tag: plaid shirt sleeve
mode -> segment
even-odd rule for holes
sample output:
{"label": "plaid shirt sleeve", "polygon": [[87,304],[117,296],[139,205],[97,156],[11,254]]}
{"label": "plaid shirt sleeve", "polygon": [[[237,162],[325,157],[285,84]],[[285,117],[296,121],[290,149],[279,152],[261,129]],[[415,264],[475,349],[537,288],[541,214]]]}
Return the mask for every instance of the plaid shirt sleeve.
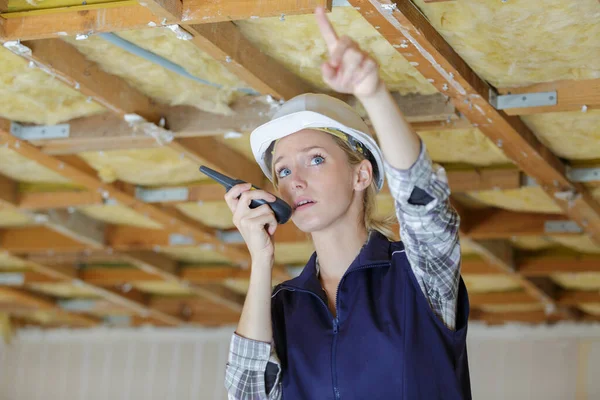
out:
{"label": "plaid shirt sleeve", "polygon": [[425,148],[425,144],[421,141],[421,152],[416,162],[407,170],[399,170],[385,162],[385,169],[391,194],[395,200],[395,209],[400,225],[400,234],[405,246],[407,256],[422,291],[428,300],[434,313],[439,316],[446,326],[451,329],[455,329],[457,298],[460,275],[460,247],[458,238],[459,216],[449,203],[450,192],[446,172],[441,166],[434,166]]}
{"label": "plaid shirt sleeve", "polygon": [[[234,333],[232,337],[225,376],[225,385],[230,400],[280,400],[282,396],[280,381],[280,364],[274,349],[271,344],[242,337]],[[274,370],[275,374],[268,374],[267,369]]]}

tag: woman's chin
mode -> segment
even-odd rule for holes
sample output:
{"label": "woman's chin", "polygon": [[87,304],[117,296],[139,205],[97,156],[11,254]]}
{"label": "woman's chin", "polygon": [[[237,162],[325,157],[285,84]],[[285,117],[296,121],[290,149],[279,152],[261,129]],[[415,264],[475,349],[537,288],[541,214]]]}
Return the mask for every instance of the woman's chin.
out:
{"label": "woman's chin", "polygon": [[306,215],[297,215],[292,217],[292,220],[298,229],[305,233],[311,233],[316,232],[322,230],[331,224],[331,220],[322,218],[315,215],[310,216]]}

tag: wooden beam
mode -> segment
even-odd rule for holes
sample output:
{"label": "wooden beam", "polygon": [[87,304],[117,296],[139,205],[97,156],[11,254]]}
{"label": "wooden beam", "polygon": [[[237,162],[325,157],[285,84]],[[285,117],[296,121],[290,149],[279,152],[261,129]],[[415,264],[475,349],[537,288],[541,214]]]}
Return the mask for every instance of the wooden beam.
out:
{"label": "wooden beam", "polygon": [[49,210],[45,215],[47,219],[45,226],[51,230],[93,247],[103,247],[105,242],[106,225],[102,222],[91,218],[79,212],[75,211],[71,212],[64,209]]}
{"label": "wooden beam", "polygon": [[177,272],[178,263],[174,259],[170,258],[163,254],[150,251],[127,251],[119,253],[127,262],[145,272],[160,275],[161,273],[174,274]]}
{"label": "wooden beam", "polygon": [[52,302],[18,289],[4,287],[0,287],[0,295],[5,302],[7,298],[18,304],[26,307],[30,307],[34,310],[46,310],[61,316],[66,316],[69,321],[74,325],[91,327],[99,324],[99,320],[89,317],[70,313],[60,309],[57,305]]}
{"label": "wooden beam", "polygon": [[[121,78],[107,73],[96,63],[89,60],[73,46],[60,39],[50,39],[38,41],[29,41],[23,42],[19,45],[6,46],[6,48],[67,85],[123,118],[127,114],[135,113],[152,122],[158,122],[160,116],[158,109],[150,99],[132,87]],[[27,47],[31,51],[24,51]]]}
{"label": "wooden beam", "polygon": [[494,190],[504,190],[517,189],[521,187],[522,179],[523,174],[516,168],[495,168],[455,169],[447,168],[447,174],[450,187],[453,193],[459,193],[475,191]]}
{"label": "wooden beam", "polygon": [[570,182],[566,173],[566,165],[538,140],[531,130],[518,117],[510,116],[493,108],[488,100],[491,89],[488,84],[479,77],[431,25],[427,19],[412,1],[394,2],[390,0],[350,0],[368,22],[377,27],[379,32],[426,78],[432,80],[432,84],[441,92],[449,96],[457,109],[472,122],[527,174],[535,179],[571,219],[575,221],[596,241],[600,244],[600,205],[583,185]]}
{"label": "wooden beam", "polygon": [[479,307],[483,305],[499,305],[522,304],[538,304],[539,302],[537,299],[526,292],[516,291],[518,292],[508,292],[486,293],[473,293],[469,294],[469,302],[472,307]]}
{"label": "wooden beam", "polygon": [[[212,137],[201,137],[199,138],[185,138],[177,139],[168,146],[199,165],[206,163],[230,176],[250,182],[260,182],[265,178],[260,168],[257,164],[235,150],[218,141]],[[203,175],[198,172],[199,177]]]}
{"label": "wooden beam", "polygon": [[[231,132],[247,133],[262,124],[268,121],[278,107],[268,102],[265,96],[244,96],[230,105],[233,113],[230,117],[206,112],[187,106],[165,107],[161,109],[167,121],[167,127],[175,139],[221,135]],[[106,113],[93,116],[80,118],[69,121],[70,127],[69,138],[36,140],[31,143],[41,148],[45,153],[53,155],[74,154],[86,151],[106,151],[118,149],[151,148],[159,146],[156,140],[150,136],[141,134],[121,118],[111,113]],[[458,120],[442,121],[412,122],[413,127],[418,130],[447,129],[461,128],[465,126],[456,126]],[[413,119],[426,120],[433,118],[436,114],[429,114],[411,108],[408,100],[398,97],[398,103],[402,110],[414,114]],[[433,103],[440,103],[439,98]]]}
{"label": "wooden beam", "polygon": [[253,45],[231,21],[197,25],[184,25],[185,29],[195,37],[191,41],[199,48],[211,56],[228,70],[259,93],[272,96],[277,99],[289,99],[301,94],[314,91],[313,87],[272,58]]}
{"label": "wooden beam", "polygon": [[524,256],[519,259],[518,266],[519,273],[527,277],[546,276],[555,273],[582,273],[591,272],[600,273],[600,255],[584,254],[576,254],[572,255],[564,254],[556,254],[548,253],[545,255],[534,255]]}
{"label": "wooden beam", "polygon": [[18,184],[14,181],[4,175],[0,174],[0,208],[3,206],[12,207],[17,205],[18,201]]}
{"label": "wooden beam", "polygon": [[503,111],[508,115],[526,115],[540,113],[578,111],[600,109],[600,78],[595,79],[581,80],[562,80],[558,81],[541,83],[525,86],[498,89],[498,93],[502,95],[507,94],[522,94],[542,92],[552,92],[556,91],[557,104],[552,106],[534,107],[525,107],[506,109]]}
{"label": "wooden beam", "polygon": [[2,249],[14,253],[45,252],[55,253],[53,252],[80,252],[85,250],[91,246],[55,232],[46,227],[40,226],[33,227],[13,228],[12,229],[0,230],[0,245]]}
{"label": "wooden beam", "polygon": [[21,141],[9,133],[9,122],[0,118],[0,142],[27,158],[31,159],[66,178],[87,188],[88,190],[102,194],[104,198],[111,198],[120,203],[133,209],[163,225],[169,232],[181,234],[192,237],[196,243],[210,243],[216,246],[216,250],[238,263],[248,263],[248,253],[241,250],[224,246],[215,236],[200,229],[197,225],[181,222],[173,224],[173,217],[169,214],[154,206],[139,201],[135,197],[118,190],[112,185],[104,183],[99,179],[53,157],[45,154],[38,149],[28,143]]}
{"label": "wooden beam", "polygon": [[[143,1],[122,1],[97,5],[86,5],[75,7],[67,7],[41,13],[34,11],[7,13],[1,14],[5,19],[5,31],[4,36],[6,40],[29,40],[55,37],[59,36],[139,29],[177,23],[200,24],[263,17],[312,13],[318,4],[331,8],[331,0],[284,0],[265,2],[257,2],[253,0],[225,1],[205,1],[199,0],[183,1],[180,19],[169,18],[179,12],[179,5],[173,1],[162,0],[153,0],[155,4],[140,5]],[[166,9],[167,15],[163,14],[162,8]]]}
{"label": "wooden beam", "polygon": [[65,208],[92,205],[99,205],[103,204],[103,199],[100,193],[85,191],[57,191],[55,192],[22,192],[18,194],[18,207],[23,210],[44,210]]}
{"label": "wooden beam", "polygon": [[[501,189],[501,190],[518,188],[521,174],[518,170],[499,168],[485,168],[470,170],[448,170],[447,174],[451,188],[454,193],[482,190]],[[55,192],[28,192],[20,193],[18,197],[18,207],[23,210],[41,210],[103,204],[102,196],[98,193],[83,191],[57,191]],[[183,202],[216,201],[223,201],[225,191],[222,185],[215,183],[207,182],[205,183],[178,186],[187,189],[187,198],[161,203],[165,206]],[[263,180],[261,175],[256,172],[256,165],[252,166],[244,176],[256,183]],[[243,162],[235,167],[239,173],[243,173],[243,165],[249,165]],[[381,194],[390,194],[387,185]],[[193,149],[196,145],[187,147]],[[270,185],[265,185],[265,189],[270,190],[266,187]]]}
{"label": "wooden beam", "polygon": [[[473,221],[470,227],[464,232],[472,239],[493,239],[506,238],[516,236],[535,236],[552,235],[556,233],[547,231],[546,223],[554,221],[559,222],[569,222],[569,219],[557,214],[527,213],[516,212],[499,209],[492,209],[478,212],[474,211],[470,213]],[[574,232],[561,232],[560,235],[579,235],[582,233]]]}
{"label": "wooden beam", "polygon": [[149,9],[152,14],[162,19],[161,23],[176,23],[182,19],[182,0],[137,0],[138,4]]}
{"label": "wooden beam", "polygon": [[558,304],[565,306],[575,306],[588,303],[600,304],[600,291],[579,291],[569,290],[567,291],[561,291],[558,297]]}

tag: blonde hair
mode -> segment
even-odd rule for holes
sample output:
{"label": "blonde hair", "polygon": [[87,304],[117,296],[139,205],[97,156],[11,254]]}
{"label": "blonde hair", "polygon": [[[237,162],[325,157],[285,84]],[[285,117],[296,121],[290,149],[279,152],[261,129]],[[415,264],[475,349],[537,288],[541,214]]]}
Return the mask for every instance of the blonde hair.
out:
{"label": "blonde hair", "polygon": [[[363,199],[363,221],[367,232],[376,231],[380,233],[390,240],[394,241],[397,235],[393,229],[396,219],[394,215],[389,215],[381,217],[376,216],[377,206],[376,200],[377,190],[375,178],[365,191]],[[343,150],[347,157],[348,161],[351,166],[357,165],[367,158],[362,154],[352,149],[347,141],[333,135],[331,136],[338,146]],[[273,186],[278,189],[278,178],[276,172],[271,162],[271,175],[273,178]],[[269,151],[274,150],[274,143],[270,146]]]}

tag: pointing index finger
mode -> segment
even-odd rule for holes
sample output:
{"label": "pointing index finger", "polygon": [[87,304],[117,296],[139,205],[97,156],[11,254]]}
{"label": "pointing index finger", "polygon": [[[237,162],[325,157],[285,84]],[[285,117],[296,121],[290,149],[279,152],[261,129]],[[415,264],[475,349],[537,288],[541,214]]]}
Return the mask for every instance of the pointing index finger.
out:
{"label": "pointing index finger", "polygon": [[326,15],[324,7],[318,7],[315,12],[317,21],[321,34],[327,45],[330,54],[333,52],[338,41],[338,37],[336,33],[334,28]]}

